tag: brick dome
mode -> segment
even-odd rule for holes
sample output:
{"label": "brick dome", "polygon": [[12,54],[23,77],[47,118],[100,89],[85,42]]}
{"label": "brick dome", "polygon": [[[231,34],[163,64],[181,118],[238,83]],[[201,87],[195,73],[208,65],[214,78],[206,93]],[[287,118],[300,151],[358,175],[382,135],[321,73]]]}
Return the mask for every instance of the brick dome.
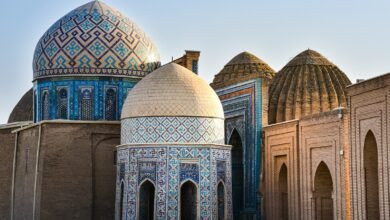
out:
{"label": "brick dome", "polygon": [[33,89],[31,88],[30,90],[25,93],[14,108],[9,117],[8,122],[9,123],[27,121],[32,121],[33,119]]}
{"label": "brick dome", "polygon": [[275,72],[270,66],[260,59],[254,55],[248,52],[242,52],[236,56],[226,64],[222,70],[215,76],[213,81],[211,85],[214,89],[218,89],[232,85],[242,82],[257,78],[265,78],[270,79],[274,76]]}
{"label": "brick dome", "polygon": [[303,116],[329,111],[338,107],[346,107],[346,86],[351,83],[347,76],[335,65],[319,53],[312,50],[306,50],[295,57],[284,67],[276,75],[271,82],[269,94],[269,124],[277,123],[289,120],[297,119]]}

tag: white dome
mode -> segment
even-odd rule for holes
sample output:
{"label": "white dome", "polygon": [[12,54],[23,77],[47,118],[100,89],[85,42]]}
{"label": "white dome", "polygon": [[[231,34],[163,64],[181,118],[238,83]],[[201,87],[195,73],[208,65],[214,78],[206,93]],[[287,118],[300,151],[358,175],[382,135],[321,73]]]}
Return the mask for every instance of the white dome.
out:
{"label": "white dome", "polygon": [[209,86],[207,82],[191,71],[175,63],[171,63],[157,69],[142,79],[129,93],[122,110],[122,119],[135,117],[162,116],[186,116],[197,117],[224,118],[224,114],[221,102],[213,89]]}

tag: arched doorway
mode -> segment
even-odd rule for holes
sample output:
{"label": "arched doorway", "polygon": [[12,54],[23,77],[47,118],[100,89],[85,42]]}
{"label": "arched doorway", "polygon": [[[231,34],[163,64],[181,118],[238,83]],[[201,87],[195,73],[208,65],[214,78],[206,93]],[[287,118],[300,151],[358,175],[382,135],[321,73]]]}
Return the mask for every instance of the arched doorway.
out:
{"label": "arched doorway", "polygon": [[139,195],[139,220],[153,220],[154,218],[154,213],[155,189],[154,185],[148,180],[144,181],[146,182],[143,182],[140,188]]}
{"label": "arched doorway", "polygon": [[119,219],[122,220],[123,218],[123,210],[124,194],[124,183],[122,180],[121,185],[120,195],[120,199],[119,203],[120,201],[119,208],[120,206],[119,211]]}
{"label": "arched doorway", "polygon": [[333,220],[333,201],[332,197],[333,185],[331,174],[327,165],[323,162],[321,162],[318,167],[315,175],[314,186],[315,189],[314,194],[315,210],[315,214],[316,220]]}
{"label": "arched doorway", "polygon": [[192,182],[188,181],[182,185],[180,191],[180,212],[181,220],[196,220],[197,218],[197,205],[198,207],[197,200],[197,189],[196,185]]}
{"label": "arched doorway", "polygon": [[225,190],[224,186],[222,182],[219,182],[217,189],[218,209],[218,220],[224,220],[225,218]]}
{"label": "arched doorway", "polygon": [[279,202],[280,218],[278,219],[284,220],[288,220],[288,176],[287,167],[284,163],[280,169],[278,181],[279,195]]}
{"label": "arched doorway", "polygon": [[366,219],[375,220],[380,219],[379,208],[379,199],[378,168],[378,153],[376,140],[374,135],[370,130],[365,137],[364,146],[364,164],[365,186],[366,208]]}
{"label": "arched doorway", "polygon": [[229,145],[233,145],[231,154],[232,162],[232,183],[233,205],[233,219],[240,219],[240,214],[243,208],[244,188],[244,174],[243,155],[243,151],[242,140],[239,134],[235,128],[232,133],[231,137],[229,141]]}

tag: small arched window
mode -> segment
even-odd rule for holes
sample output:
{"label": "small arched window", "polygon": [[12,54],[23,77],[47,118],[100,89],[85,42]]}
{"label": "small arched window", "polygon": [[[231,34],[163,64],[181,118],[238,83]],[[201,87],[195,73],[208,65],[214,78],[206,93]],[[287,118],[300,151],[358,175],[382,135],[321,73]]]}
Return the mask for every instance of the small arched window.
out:
{"label": "small arched window", "polygon": [[62,119],[68,119],[68,92],[66,88],[61,88],[57,93],[57,118]]}
{"label": "small arched window", "polygon": [[90,88],[83,88],[81,92],[81,103],[80,101],[81,106],[80,110],[81,120],[93,120],[93,98],[92,89]]}
{"label": "small arched window", "polygon": [[105,96],[105,119],[108,120],[115,120],[117,119],[116,115],[117,109],[117,97],[115,89],[111,88],[107,90]]}
{"label": "small arched window", "polygon": [[49,96],[48,91],[43,91],[41,98],[41,120],[48,120],[49,118]]}

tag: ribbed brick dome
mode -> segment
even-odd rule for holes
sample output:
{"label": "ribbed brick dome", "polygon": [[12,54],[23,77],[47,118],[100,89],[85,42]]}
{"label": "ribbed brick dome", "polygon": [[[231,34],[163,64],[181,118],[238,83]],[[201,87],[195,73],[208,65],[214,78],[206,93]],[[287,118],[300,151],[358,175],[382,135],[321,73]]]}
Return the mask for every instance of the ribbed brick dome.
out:
{"label": "ribbed brick dome", "polygon": [[347,76],[335,65],[317,52],[312,50],[306,50],[295,57],[281,70],[276,74],[275,78],[271,81],[270,92],[269,115],[269,124],[277,123],[289,120],[297,119],[303,116],[328,111],[338,107],[346,107],[346,96],[345,87],[351,83]]}
{"label": "ribbed brick dome", "polygon": [[265,62],[254,55],[248,52],[242,52],[236,56],[226,64],[222,70],[215,76],[213,81],[211,85],[214,89],[218,89],[232,85],[242,82],[257,78],[264,78],[271,79],[275,73],[273,69],[267,64]]}

